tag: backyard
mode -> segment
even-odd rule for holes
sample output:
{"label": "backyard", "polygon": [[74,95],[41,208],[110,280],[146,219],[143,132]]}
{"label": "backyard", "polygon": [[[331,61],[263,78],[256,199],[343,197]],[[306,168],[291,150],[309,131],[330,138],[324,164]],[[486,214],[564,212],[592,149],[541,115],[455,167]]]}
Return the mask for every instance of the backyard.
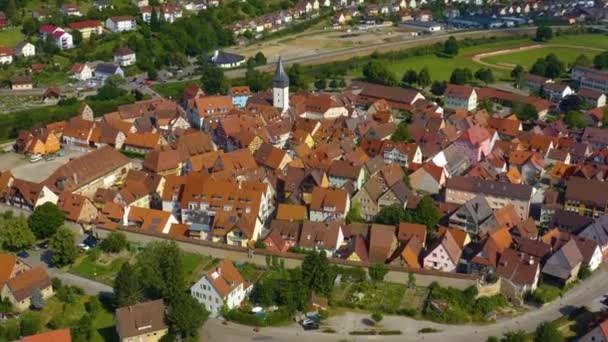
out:
{"label": "backyard", "polygon": [[[97,254],[96,249],[90,251],[84,255],[70,268],[69,272],[112,286],[114,278],[124,263],[130,260],[134,260],[136,253],[124,251],[118,254],[109,254],[105,253]],[[184,270],[190,283],[198,281],[203,274],[219,263],[219,259],[213,259],[212,257],[194,253],[183,252]]]}
{"label": "backyard", "polygon": [[428,295],[428,288],[415,286],[410,288],[406,285],[386,282],[376,283],[343,283],[335,287],[332,296],[333,301],[336,305],[360,309],[371,312],[399,313],[400,311],[412,313],[421,310]]}

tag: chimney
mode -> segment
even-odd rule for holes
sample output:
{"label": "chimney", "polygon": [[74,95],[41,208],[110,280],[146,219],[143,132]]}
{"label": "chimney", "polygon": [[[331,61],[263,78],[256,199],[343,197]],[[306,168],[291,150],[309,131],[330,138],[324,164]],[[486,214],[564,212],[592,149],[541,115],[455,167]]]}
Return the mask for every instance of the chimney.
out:
{"label": "chimney", "polygon": [[78,176],[76,172],[74,172],[73,175],[72,179],[73,177],[73,180],[74,184],[78,184]]}
{"label": "chimney", "polygon": [[534,264],[534,260],[532,256],[530,256],[529,259],[528,263],[529,265],[533,265]]}

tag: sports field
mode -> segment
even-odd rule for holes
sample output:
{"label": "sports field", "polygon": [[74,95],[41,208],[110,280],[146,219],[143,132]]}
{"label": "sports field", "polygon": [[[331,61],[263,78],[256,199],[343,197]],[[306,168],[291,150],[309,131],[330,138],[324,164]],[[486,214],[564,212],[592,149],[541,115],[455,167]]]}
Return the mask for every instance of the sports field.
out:
{"label": "sports field", "polygon": [[[513,49],[538,44],[530,38],[524,38],[480,45],[472,47],[461,48],[458,56],[451,58],[445,58],[434,55],[430,55],[407,58],[396,61],[383,61],[394,72],[399,80],[404,72],[411,68],[418,71],[424,67],[428,67],[433,80],[449,80],[450,76],[454,69],[467,67],[474,72],[478,69],[490,66],[494,73],[496,80],[509,80],[512,65],[520,64],[528,68],[539,58],[553,52],[557,54],[559,58],[567,64],[573,62],[580,53],[588,55],[591,59],[603,49],[608,49],[608,36],[599,34],[584,34],[580,35],[559,36],[552,39],[545,47],[509,53],[508,51],[500,55],[482,58],[482,61],[490,65],[483,65],[473,60],[476,55],[492,52]],[[358,69],[353,71],[353,75],[358,77],[362,76],[362,70]],[[569,46],[580,46],[580,49],[569,47],[552,47],[552,45]]]}

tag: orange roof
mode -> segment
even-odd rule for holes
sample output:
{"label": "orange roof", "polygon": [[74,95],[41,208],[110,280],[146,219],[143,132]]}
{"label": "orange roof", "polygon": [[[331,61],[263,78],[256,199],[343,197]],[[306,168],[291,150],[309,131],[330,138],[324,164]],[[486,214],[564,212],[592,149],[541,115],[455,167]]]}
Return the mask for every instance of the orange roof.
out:
{"label": "orange roof", "polygon": [[22,338],[22,342],[71,342],[70,329],[66,328],[64,329],[56,330],[25,337]]}
{"label": "orange roof", "polygon": [[231,261],[225,259],[216,267],[210,270],[206,275],[207,278],[221,296],[225,297],[240,285],[244,283],[244,281],[242,277],[238,271],[234,266]]}
{"label": "orange roof", "polygon": [[397,236],[399,241],[410,241],[413,237],[417,237],[420,243],[424,246],[426,242],[426,235],[427,229],[426,225],[406,222],[401,222],[398,228],[397,232]]}
{"label": "orange roof", "polygon": [[506,173],[506,176],[511,183],[516,184],[521,184],[521,175],[517,168],[513,167]]}
{"label": "orange roof", "polygon": [[148,149],[154,149],[159,146],[161,141],[161,137],[159,133],[131,133],[127,135],[125,141],[125,145],[135,146],[136,147]]}
{"label": "orange roof", "polygon": [[417,237],[418,236],[414,236],[406,244],[401,252],[401,257],[406,264],[410,267],[415,268],[421,268],[421,265],[419,259],[423,247]]}
{"label": "orange roof", "polygon": [[437,232],[437,236],[440,237],[442,236],[447,232],[451,233],[450,234],[454,239],[458,246],[462,249],[470,240],[468,233],[466,231],[456,228],[444,227],[446,226],[440,226]]}
{"label": "orange roof", "polygon": [[11,254],[6,254],[2,253],[0,256],[0,289],[4,287],[4,285],[8,280],[16,264],[17,260],[15,256]]}
{"label": "orange roof", "polygon": [[289,221],[300,220],[305,220],[307,216],[307,210],[306,206],[302,205],[280,204],[278,205],[276,220],[285,220]]}
{"label": "orange roof", "polygon": [[51,280],[45,269],[41,266],[37,266],[33,268],[20,273],[16,276],[8,280],[6,284],[17,301],[21,301],[32,296],[36,289],[45,289],[51,285]]}

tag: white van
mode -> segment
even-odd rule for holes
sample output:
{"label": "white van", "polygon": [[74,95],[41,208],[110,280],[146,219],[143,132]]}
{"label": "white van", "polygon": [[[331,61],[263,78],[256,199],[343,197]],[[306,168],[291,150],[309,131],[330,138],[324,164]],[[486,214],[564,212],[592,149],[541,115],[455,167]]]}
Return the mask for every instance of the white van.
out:
{"label": "white van", "polygon": [[41,160],[42,160],[42,156],[39,154],[35,154],[30,157],[30,162],[35,163]]}

